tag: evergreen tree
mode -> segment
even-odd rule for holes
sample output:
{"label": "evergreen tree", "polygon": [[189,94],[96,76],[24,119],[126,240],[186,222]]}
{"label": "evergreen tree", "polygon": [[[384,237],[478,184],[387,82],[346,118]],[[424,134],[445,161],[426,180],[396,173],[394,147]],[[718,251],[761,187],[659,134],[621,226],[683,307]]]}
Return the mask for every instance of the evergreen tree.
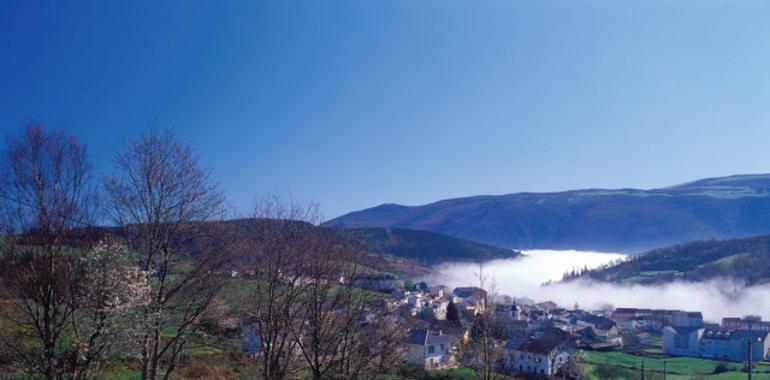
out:
{"label": "evergreen tree", "polygon": [[447,312],[446,316],[447,320],[452,322],[459,326],[460,324],[460,319],[459,312],[454,302],[450,301],[447,307]]}

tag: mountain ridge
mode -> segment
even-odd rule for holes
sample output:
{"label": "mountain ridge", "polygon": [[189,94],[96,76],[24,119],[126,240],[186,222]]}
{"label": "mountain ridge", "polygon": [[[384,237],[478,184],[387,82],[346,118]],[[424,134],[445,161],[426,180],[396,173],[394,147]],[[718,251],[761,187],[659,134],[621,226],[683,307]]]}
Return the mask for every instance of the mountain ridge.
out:
{"label": "mountain ridge", "polygon": [[337,228],[390,227],[426,230],[495,246],[516,249],[578,249],[633,253],[646,251],[653,248],[699,240],[736,238],[770,233],[770,174],[744,174],[721,177],[704,178],[667,187],[643,190],[631,188],[609,189],[593,188],[555,192],[524,192],[499,195],[480,195],[440,200],[436,202],[415,206],[386,203],[367,209],[352,212],[331,220],[324,225]]}

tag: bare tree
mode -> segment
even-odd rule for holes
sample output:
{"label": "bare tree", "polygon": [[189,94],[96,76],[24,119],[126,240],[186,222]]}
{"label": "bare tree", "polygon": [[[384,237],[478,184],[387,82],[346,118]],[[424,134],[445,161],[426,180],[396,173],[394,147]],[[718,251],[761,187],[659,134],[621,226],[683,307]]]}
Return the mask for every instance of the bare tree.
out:
{"label": "bare tree", "polygon": [[358,244],[342,232],[323,228],[314,228],[303,235],[300,247],[300,284],[302,301],[296,305],[299,321],[292,325],[298,348],[311,378],[315,380],[331,378],[359,378],[365,373],[370,373],[394,363],[400,352],[400,346],[405,341],[404,330],[398,330],[386,313],[385,306],[378,301],[381,297],[370,291],[354,288],[351,279],[368,270],[366,256]]}
{"label": "bare tree", "polygon": [[386,302],[377,299],[370,294],[361,294],[355,302],[357,303],[349,307],[347,326],[343,334],[340,357],[341,366],[338,377],[349,379],[355,379],[373,375],[385,373],[399,364],[406,358],[405,343],[409,330],[404,321],[395,316],[395,311],[389,308]]}
{"label": "bare tree", "polygon": [[313,378],[358,378],[365,373],[383,372],[400,361],[406,330],[395,321],[382,296],[352,287],[349,280],[359,272],[364,256],[359,248],[339,232],[319,227],[321,217],[316,204],[303,205],[273,197],[258,204],[250,220],[241,228],[244,244],[242,249],[254,270],[254,295],[249,300],[250,330],[257,334],[261,344],[260,351],[257,355],[261,377],[268,379],[294,378],[296,374],[298,360]]}
{"label": "bare tree", "polygon": [[254,326],[250,330],[258,337],[261,344],[259,355],[259,371],[262,378],[279,380],[292,376],[296,369],[297,349],[297,338],[294,332],[296,324],[301,323],[298,306],[303,300],[303,291],[304,239],[320,219],[320,214],[316,205],[302,205],[276,197],[273,197],[262,201],[256,205],[248,222],[244,222],[240,239],[242,251],[246,253],[247,266],[253,268],[254,293],[247,298],[245,304],[250,306],[244,311],[251,317],[250,321]]}
{"label": "bare tree", "polygon": [[81,373],[88,363],[80,360],[78,346],[71,344],[71,334],[73,317],[80,307],[79,300],[87,289],[84,280],[86,273],[79,254],[93,240],[73,237],[73,230],[90,226],[93,220],[96,194],[91,183],[91,166],[87,158],[86,148],[72,136],[60,131],[47,130],[36,123],[26,127],[20,137],[7,139],[2,166],[2,216],[5,228],[0,261],[0,283],[7,298],[0,306],[0,317],[12,327],[0,337],[3,350],[29,374],[35,373],[50,379]]}
{"label": "bare tree", "polygon": [[303,301],[297,305],[301,322],[293,326],[299,350],[303,357],[313,380],[325,379],[334,371],[340,368],[344,342],[346,335],[351,333],[351,314],[358,311],[352,309],[356,294],[348,280],[358,273],[358,251],[341,237],[338,232],[317,228],[305,234],[300,251],[302,255],[301,259],[302,293]]}
{"label": "bare tree", "polygon": [[502,334],[500,322],[496,317],[494,311],[497,297],[495,281],[483,273],[483,264],[479,263],[479,270],[476,274],[480,288],[486,291],[486,297],[478,302],[482,304],[475,317],[471,332],[471,341],[465,346],[464,354],[469,365],[473,368],[480,379],[487,380],[494,379],[498,376],[495,371],[495,367],[502,358],[502,344],[498,338]]}
{"label": "bare tree", "polygon": [[174,369],[195,325],[196,320],[206,309],[221,287],[223,280],[219,272],[228,259],[219,243],[223,238],[215,238],[217,223],[203,224],[223,216],[223,197],[215,184],[211,181],[209,171],[201,167],[198,154],[167,129],[148,129],[139,139],[129,144],[114,160],[117,171],[105,184],[111,203],[114,220],[122,229],[131,249],[137,252],[136,263],[152,277],[147,306],[142,308],[143,335],[140,357],[142,379],[168,378]]}

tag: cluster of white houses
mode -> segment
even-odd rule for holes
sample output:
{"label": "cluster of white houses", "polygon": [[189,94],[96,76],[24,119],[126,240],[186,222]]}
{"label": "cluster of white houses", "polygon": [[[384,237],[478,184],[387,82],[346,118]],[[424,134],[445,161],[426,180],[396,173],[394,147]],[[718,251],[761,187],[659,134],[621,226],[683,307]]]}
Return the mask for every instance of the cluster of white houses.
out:
{"label": "cluster of white houses", "polygon": [[[674,356],[685,356],[734,361],[746,361],[750,352],[753,361],[770,360],[770,322],[762,321],[760,317],[724,318],[721,325],[705,323],[701,313],[676,310],[665,310],[620,308],[610,312],[591,313],[578,309],[566,310],[548,302],[530,305],[495,305],[495,313],[504,321],[510,337],[503,346],[503,365],[508,370],[535,376],[549,376],[557,372],[568,363],[572,354],[577,348],[599,350],[619,348],[624,344],[622,334],[642,339],[650,333],[663,333],[663,348],[665,353]],[[426,336],[424,347],[415,347],[413,352],[425,352],[422,356],[412,356],[414,362],[421,358],[426,369],[454,365],[453,350],[444,345],[430,348],[432,339]],[[460,338],[441,338],[441,333],[437,331],[433,335],[442,342],[459,342]],[[462,295],[469,295],[461,290]],[[421,337],[428,333],[421,332]]]}
{"label": "cluster of white houses", "polygon": [[[504,345],[503,365],[509,370],[539,376],[550,376],[562,368],[576,349],[606,350],[624,347],[623,335],[634,337],[637,342],[650,339],[650,333],[663,333],[663,348],[666,354],[738,361],[746,360],[750,339],[753,360],[767,360],[770,353],[770,324],[757,317],[725,318],[721,325],[704,323],[702,313],[678,310],[627,308],[619,308],[612,311],[591,313],[577,308],[568,311],[551,302],[524,304],[514,302],[495,305],[495,313],[502,321],[508,337]],[[419,315],[429,308],[437,320],[445,321],[448,302],[454,302],[460,311],[473,315],[486,307],[487,295],[484,290],[473,287],[450,289],[444,286],[415,288],[411,291],[384,289],[392,283],[382,282],[379,291],[390,291],[393,301],[407,307],[412,315]],[[409,339],[409,361],[430,370],[455,365],[454,347],[457,343],[468,339],[468,328],[449,331],[424,329],[414,330]]]}
{"label": "cluster of white houses", "polygon": [[[559,371],[569,360],[576,348],[583,346],[617,347],[622,345],[622,339],[614,322],[610,319],[580,310],[566,310],[551,302],[526,305],[513,303],[495,305],[495,314],[503,324],[508,339],[504,342],[502,366],[507,371],[525,373],[535,376],[549,376]],[[465,341],[469,338],[469,325],[461,328],[452,328],[449,333],[440,329],[416,329],[411,331],[408,341],[408,360],[427,369],[447,368],[457,364],[454,357],[457,343]],[[399,302],[411,308],[415,303],[410,300],[420,299],[416,304],[426,308],[450,301],[456,304],[460,312],[467,316],[472,316],[486,307],[487,295],[484,290],[474,287],[455,288],[451,292],[445,287],[434,287],[422,292],[419,288],[413,291],[406,292]],[[434,312],[436,318],[444,322],[447,315]]]}
{"label": "cluster of white houses", "polygon": [[663,331],[663,351],[670,355],[708,358],[713,359],[736,361],[744,361],[748,359],[751,351],[751,359],[757,361],[770,359],[770,322],[763,321],[757,316],[752,316],[741,318],[723,318],[721,325],[705,323],[701,312],[687,312],[675,310],[660,310],[625,308],[619,308],[612,314],[618,325],[624,328],[632,328]]}
{"label": "cluster of white houses", "polygon": [[[721,325],[705,323],[701,313],[675,310],[628,308],[591,312],[581,310],[576,306],[570,310],[559,307],[554,302],[526,303],[512,301],[494,305],[494,313],[503,326],[504,334],[502,366],[506,370],[536,377],[550,376],[562,370],[577,349],[610,350],[629,344],[649,343],[651,334],[663,334],[663,351],[670,355],[710,358],[722,360],[743,361],[750,357],[757,361],[770,359],[770,322],[762,321],[760,317],[724,318]],[[389,294],[387,301],[392,309],[421,320],[431,319],[430,323],[410,331],[407,339],[405,360],[429,370],[457,366],[455,355],[459,343],[468,341],[473,317],[488,306],[487,291],[476,287],[461,287],[453,289],[443,286],[430,287],[423,282],[410,289],[404,289],[404,283],[391,274],[360,274],[348,280],[353,286]],[[259,340],[244,340],[244,350],[256,354],[262,345]],[[447,320],[450,302],[462,317],[460,322]],[[254,337],[253,331],[246,335]]]}
{"label": "cluster of white houses", "polygon": [[664,351],[670,355],[686,356],[735,361],[746,361],[749,357],[749,351],[752,360],[757,361],[770,359],[770,333],[766,330],[739,329],[735,330],[726,329],[724,325],[719,327],[695,326],[674,326],[664,327]]}

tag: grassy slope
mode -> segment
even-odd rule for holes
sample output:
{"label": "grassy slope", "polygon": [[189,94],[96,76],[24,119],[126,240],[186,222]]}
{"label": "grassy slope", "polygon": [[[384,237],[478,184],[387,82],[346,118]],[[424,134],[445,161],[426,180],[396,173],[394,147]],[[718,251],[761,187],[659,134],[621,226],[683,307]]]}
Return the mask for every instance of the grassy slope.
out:
{"label": "grassy slope", "polygon": [[[706,359],[679,357],[674,357],[662,359],[643,357],[617,351],[605,352],[585,351],[585,361],[590,371],[596,364],[608,364],[639,372],[644,361],[645,371],[659,374],[663,373],[663,362],[666,361],[667,378],[674,379],[689,379],[694,375],[702,375],[710,379],[746,379],[746,373],[740,371],[745,367],[740,363],[732,362],[723,362]],[[753,374],[755,379],[770,380],[770,365],[766,363],[760,363],[754,370]],[[717,375],[713,374],[714,368],[720,363],[725,363],[730,371]],[[589,378],[597,378],[592,374]]]}

